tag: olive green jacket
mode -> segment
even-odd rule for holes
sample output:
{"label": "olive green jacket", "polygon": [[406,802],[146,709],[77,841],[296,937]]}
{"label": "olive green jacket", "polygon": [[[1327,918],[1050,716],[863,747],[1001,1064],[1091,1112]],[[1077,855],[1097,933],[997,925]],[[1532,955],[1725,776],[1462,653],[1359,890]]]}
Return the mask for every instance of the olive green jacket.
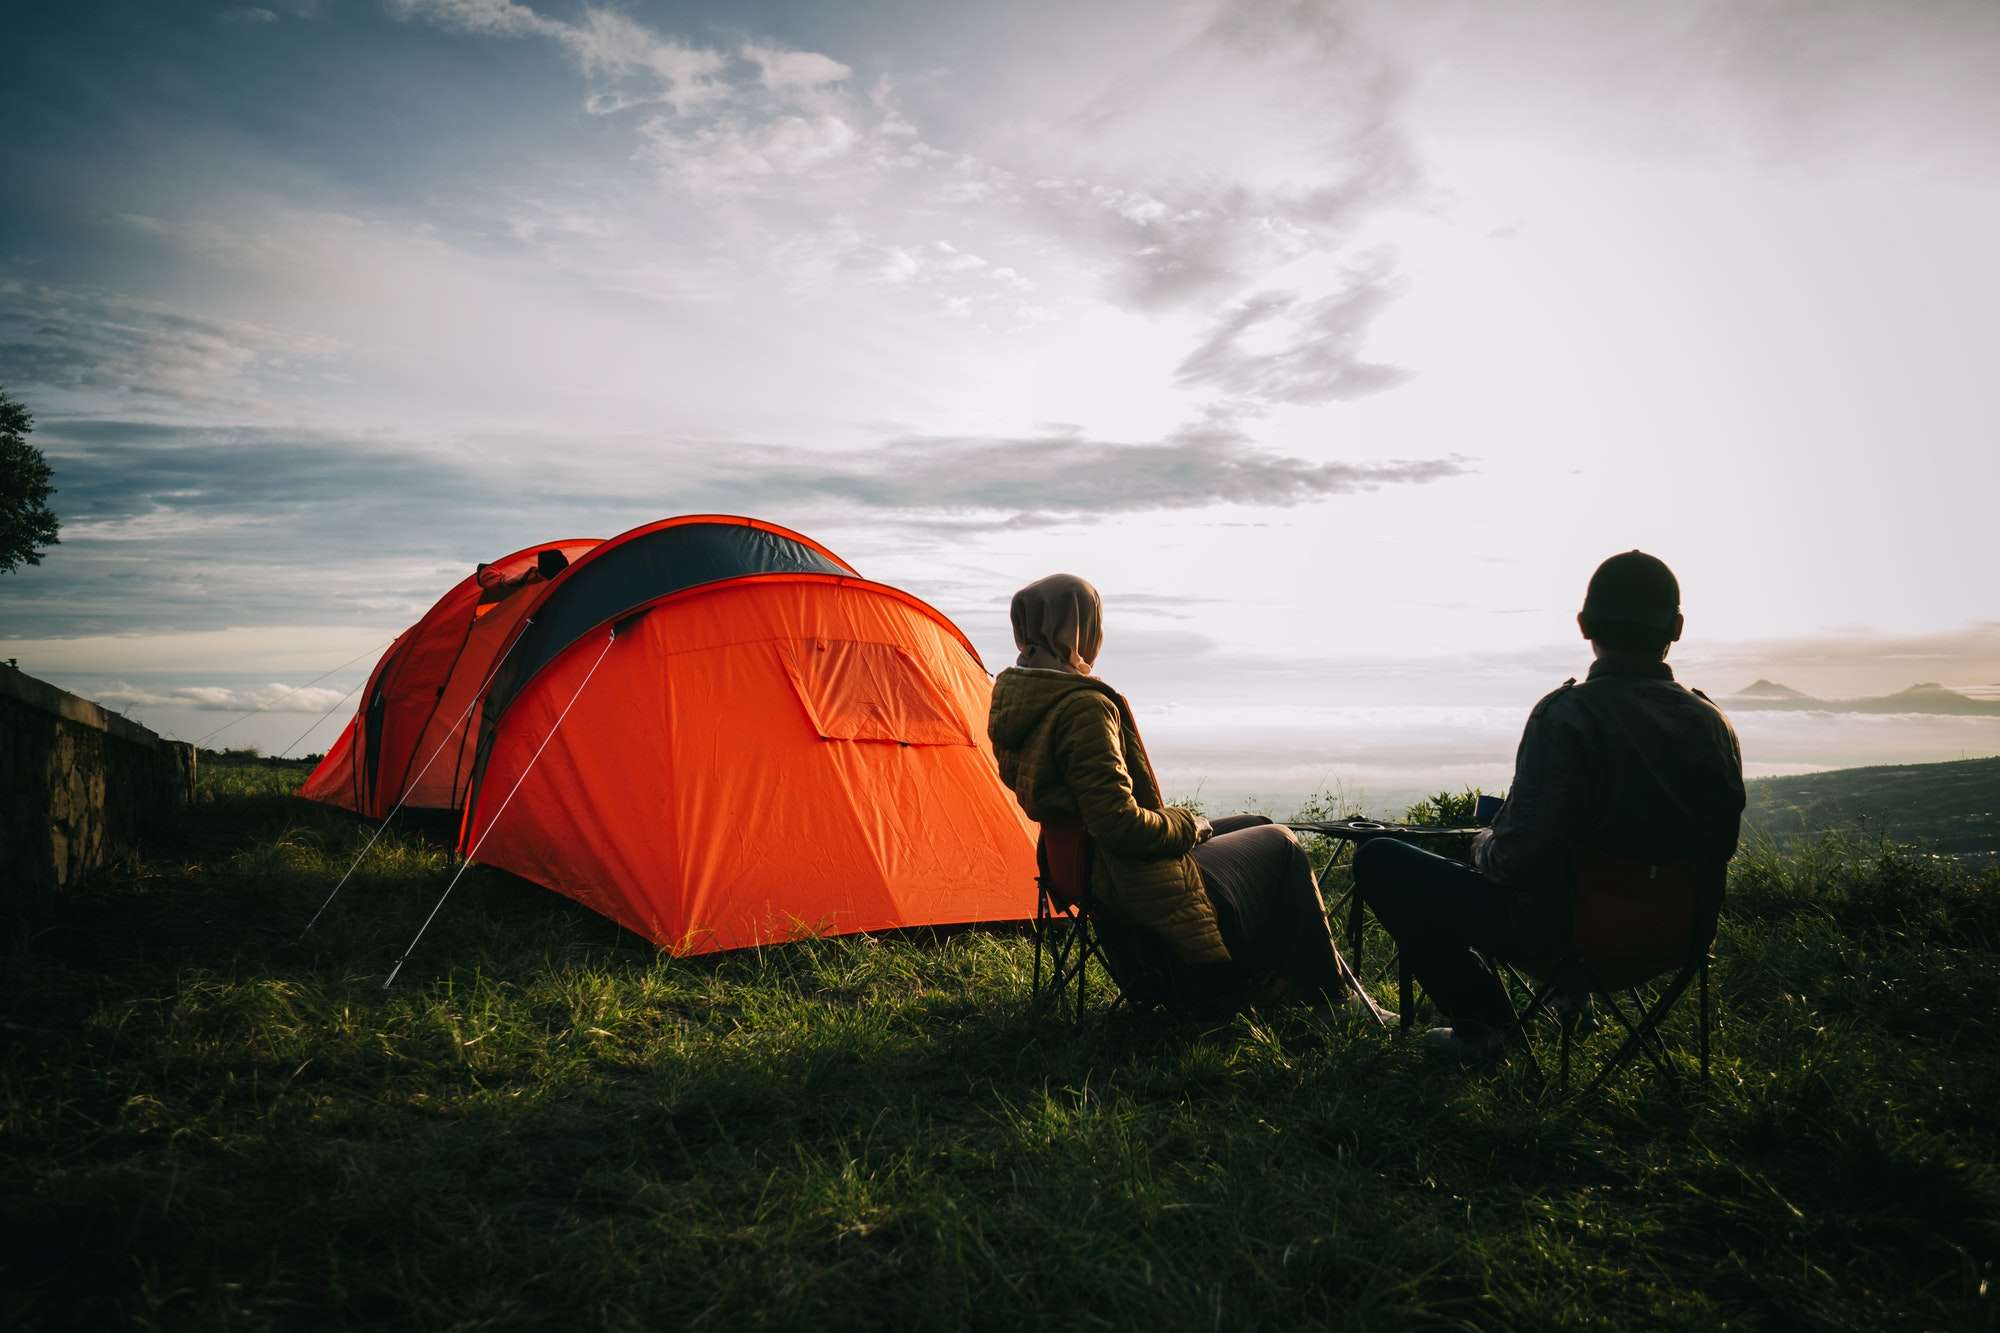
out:
{"label": "olive green jacket", "polygon": [[1187,963],[1226,961],[1229,956],[1191,851],[1196,841],[1195,818],[1188,810],[1164,807],[1158,785],[1125,699],[1098,679],[1059,671],[1017,667],[1003,670],[994,682],[988,728],[1003,780],[1032,820],[1069,819],[1080,821],[1096,845],[1091,884],[1097,896],[1118,918],[1158,933]]}

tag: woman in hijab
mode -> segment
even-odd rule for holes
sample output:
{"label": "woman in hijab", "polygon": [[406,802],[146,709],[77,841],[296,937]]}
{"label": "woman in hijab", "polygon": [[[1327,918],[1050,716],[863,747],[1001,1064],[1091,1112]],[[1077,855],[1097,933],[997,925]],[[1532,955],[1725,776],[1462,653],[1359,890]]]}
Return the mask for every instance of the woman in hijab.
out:
{"label": "woman in hijab", "polygon": [[1090,673],[1102,644],[1102,603],[1093,585],[1073,575],[1057,573],[1016,592],[1010,611],[1019,658],[995,680],[988,726],[1003,780],[1032,820],[1080,822],[1096,846],[1091,883],[1096,896],[1118,920],[1149,931],[1167,945],[1182,968],[1226,972],[1230,989],[1242,994],[1275,976],[1301,1001],[1328,1004],[1359,993],[1335,946],[1309,860],[1289,830],[1260,816],[1239,816],[1214,825],[1187,810],[1166,806],[1125,698]]}

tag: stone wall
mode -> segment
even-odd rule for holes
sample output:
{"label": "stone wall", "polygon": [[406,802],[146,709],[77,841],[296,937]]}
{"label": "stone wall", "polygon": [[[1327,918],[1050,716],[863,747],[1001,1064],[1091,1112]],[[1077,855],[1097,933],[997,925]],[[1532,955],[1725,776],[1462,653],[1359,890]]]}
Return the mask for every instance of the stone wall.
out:
{"label": "stone wall", "polygon": [[144,832],[184,810],[194,794],[195,756],[192,746],[172,741],[94,704],[0,663],[0,913],[34,919],[50,898],[90,873],[129,855]]}

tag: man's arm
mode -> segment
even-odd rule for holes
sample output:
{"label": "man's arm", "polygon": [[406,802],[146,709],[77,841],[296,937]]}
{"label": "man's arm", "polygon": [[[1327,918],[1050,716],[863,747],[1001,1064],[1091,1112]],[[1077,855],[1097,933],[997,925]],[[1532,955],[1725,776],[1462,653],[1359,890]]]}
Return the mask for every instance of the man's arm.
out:
{"label": "man's arm", "polygon": [[1581,734],[1552,697],[1539,704],[1530,717],[1518,749],[1514,777],[1506,799],[1492,825],[1473,844],[1474,865],[1497,882],[1520,889],[1566,882],[1570,853],[1581,839],[1589,817],[1590,777],[1588,755]]}

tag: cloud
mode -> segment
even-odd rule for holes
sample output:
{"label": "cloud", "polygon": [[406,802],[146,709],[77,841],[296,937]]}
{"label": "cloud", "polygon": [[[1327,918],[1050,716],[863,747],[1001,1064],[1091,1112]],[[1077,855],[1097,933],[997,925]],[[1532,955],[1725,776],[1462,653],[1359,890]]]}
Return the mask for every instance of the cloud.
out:
{"label": "cloud", "polygon": [[1069,239],[1098,252],[1109,298],[1136,309],[1156,311],[1228,297],[1268,273],[1309,256],[1336,254],[1366,217],[1413,196],[1423,179],[1401,120],[1407,79],[1398,63],[1345,22],[1338,5],[1297,0],[1224,0],[1204,29],[1180,45],[1127,73],[1051,133],[1053,142],[1071,144],[1072,170],[1043,171],[1032,191],[1040,206]]}
{"label": "cloud", "polygon": [[777,515],[810,526],[866,524],[938,547],[981,531],[1085,522],[1102,515],[1203,509],[1233,505],[1298,506],[1388,486],[1425,484],[1465,472],[1460,458],[1363,463],[1308,459],[1261,450],[1227,425],[1203,424],[1148,443],[1099,440],[1068,432],[1032,437],[903,437],[868,449],[830,450],[698,440],[583,442],[536,437],[466,440],[421,450],[404,441],[326,431],[166,426],[142,422],[49,420],[37,434],[54,468],[65,526],[61,558],[10,592],[8,632],[29,638],[116,633],[169,626],[192,631],[241,624],[404,622],[477,561],[560,534],[607,536],[673,512],[738,512]]}
{"label": "cloud", "polygon": [[[1317,461],[1265,451],[1225,424],[1196,424],[1153,443],[1099,440],[1068,432],[1028,437],[906,437],[866,449],[832,450],[706,441],[651,441],[642,452],[661,481],[657,498],[685,510],[814,502],[844,512],[858,506],[884,514],[1079,516],[1239,505],[1292,506],[1393,485],[1422,484],[1465,474],[1466,460],[1455,457],[1379,462]],[[66,496],[67,535],[106,540],[121,522],[165,516],[287,523],[294,532],[341,523],[362,507],[381,520],[439,509],[479,515],[520,503],[522,483],[530,483],[538,501],[580,510],[612,498],[636,503],[624,449],[595,466],[589,450],[524,439],[443,453],[330,432],[152,426],[142,422],[55,423],[44,434]]]}
{"label": "cloud", "polygon": [[[608,8],[586,7],[576,23],[544,16],[532,7],[509,0],[389,0],[390,11],[401,19],[422,21],[476,35],[513,38],[538,37],[554,41],[570,55],[592,84],[585,106],[594,113],[606,114],[645,104],[663,104],[678,112],[689,111],[727,96],[730,88],[722,76],[730,57],[720,50],[696,47],[658,34],[626,15]],[[781,66],[797,77],[798,66],[794,63]]]}
{"label": "cloud", "polygon": [[[212,517],[234,522],[301,522],[318,513],[343,513],[357,506],[425,506],[467,489],[467,470],[418,453],[343,433],[246,427],[167,427],[138,422],[49,422],[39,434],[62,483],[65,536],[115,539],[119,525],[141,519],[174,516],[198,522]],[[491,495],[491,487],[475,484],[475,491]]]}
{"label": "cloud", "polygon": [[1713,0],[1620,9],[1582,0],[1543,0],[1537,4],[1421,6],[1363,2],[1354,11],[1381,41],[1412,52],[1442,74],[1424,93],[1470,110],[1494,141],[1540,140],[1591,143],[1624,159],[1660,154],[1832,167],[1860,164],[1870,180],[1945,170],[1989,178],[1996,165],[1996,137],[1988,131],[2000,109],[2000,7],[1983,0],[1933,0],[1915,9],[1868,0],[1774,0],[1752,5]]}
{"label": "cloud", "polygon": [[891,441],[874,450],[828,455],[755,450],[715,464],[708,486],[752,489],[778,497],[835,499],[890,512],[996,513],[1043,518],[1200,508],[1222,505],[1291,506],[1398,484],[1421,484],[1460,475],[1467,469],[1462,458],[1403,460],[1383,463],[1317,462],[1260,450],[1232,428],[1211,425],[1191,428],[1154,443],[1119,443],[1068,435],[1016,438],[921,437]]}
{"label": "cloud", "polygon": [[316,714],[328,712],[344,700],[348,692],[326,687],[297,687],[276,683],[248,690],[219,686],[186,686],[158,692],[120,681],[94,691],[95,701],[117,707],[188,707],[199,711]]}
{"label": "cloud", "polygon": [[[1267,404],[1309,404],[1352,399],[1384,391],[1406,381],[1412,373],[1400,367],[1362,360],[1361,346],[1369,326],[1395,297],[1396,287],[1384,258],[1348,272],[1346,287],[1328,296],[1307,302],[1296,292],[1262,291],[1221,314],[1205,338],[1178,367],[1175,381],[1185,387],[1213,387],[1238,399]],[[1259,351],[1250,344],[1259,335],[1277,335],[1279,346]]]}
{"label": "cloud", "polygon": [[739,50],[742,57],[758,66],[764,88],[776,91],[804,88],[814,89],[847,80],[854,73],[849,67],[819,53],[787,50],[747,43]]}
{"label": "cloud", "polygon": [[560,38],[569,30],[568,25],[544,18],[530,7],[511,0],[388,0],[389,12],[405,19],[421,18],[441,26],[481,35],[510,37],[541,36]]}
{"label": "cloud", "polygon": [[[947,317],[998,315],[1013,323],[1044,322],[1088,293],[1144,314],[1185,311],[1213,318],[1219,302],[1244,301],[1290,266],[1337,257],[1371,216],[1414,195],[1422,179],[1400,121],[1406,79],[1399,67],[1344,20],[1339,6],[1310,0],[1222,0],[1199,30],[1165,50],[1109,66],[1094,96],[1013,130],[943,147],[910,120],[886,77],[859,92],[853,67],[824,54],[747,41],[731,51],[689,46],[618,12],[590,7],[568,22],[510,0],[391,0],[401,16],[495,37],[544,37],[567,50],[588,79],[590,110],[653,107],[637,124],[637,160],[651,167],[691,216],[709,216],[709,245],[740,250],[743,267],[774,270],[794,286],[846,280],[922,292]],[[1392,387],[1400,375],[1349,356],[1335,369],[1328,346],[1358,339],[1386,284],[1346,294],[1313,290],[1295,273],[1284,280],[1302,318],[1341,323],[1341,332],[1306,329],[1292,370],[1240,371],[1290,401],[1327,401]],[[986,259],[987,272],[935,263],[939,244]]]}
{"label": "cloud", "polygon": [[157,302],[12,280],[0,280],[0,380],[17,393],[38,388],[87,396],[93,410],[159,410],[173,408],[241,408],[249,405],[253,377],[296,375],[306,364],[331,355],[339,346],[331,340],[301,336],[247,323],[192,315]]}
{"label": "cloud", "polygon": [[643,131],[649,142],[647,157],[665,168],[680,186],[701,195],[736,192],[777,182],[788,184],[855,164],[863,136],[842,116],[825,113],[813,115],[789,114],[767,119],[727,119],[688,129],[669,119],[650,120]]}

